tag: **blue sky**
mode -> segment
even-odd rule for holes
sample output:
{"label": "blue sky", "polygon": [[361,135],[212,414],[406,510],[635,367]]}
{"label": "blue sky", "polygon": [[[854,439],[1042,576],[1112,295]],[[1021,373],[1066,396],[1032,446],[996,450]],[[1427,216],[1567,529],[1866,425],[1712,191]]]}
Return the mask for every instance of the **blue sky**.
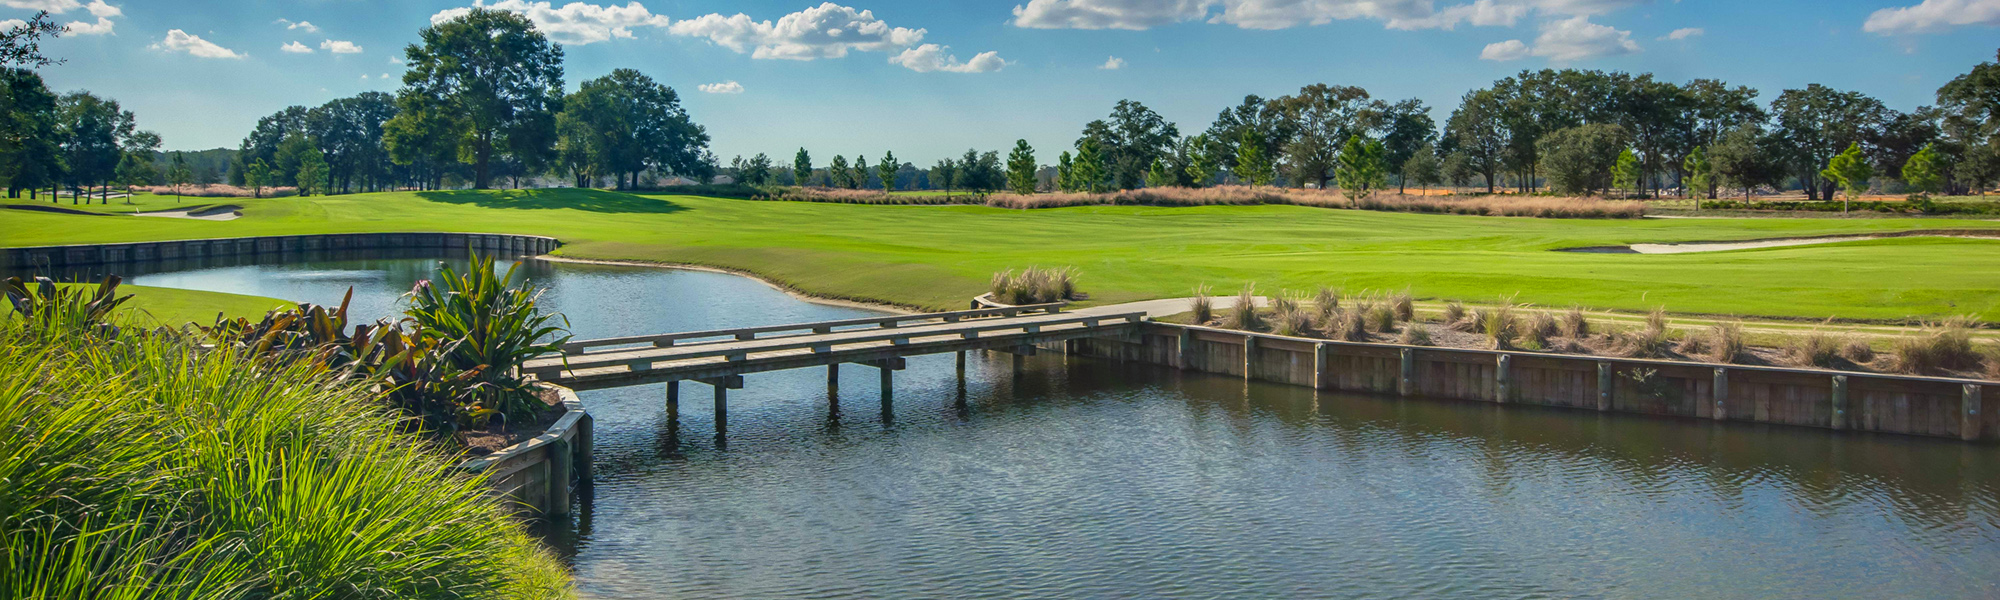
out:
{"label": "blue sky", "polygon": [[[1022,137],[1051,156],[1120,99],[1140,100],[1189,132],[1203,130],[1221,109],[1252,93],[1272,98],[1318,82],[1366,87],[1377,98],[1421,98],[1444,120],[1462,94],[1520,70],[1556,66],[1646,72],[1677,82],[1705,76],[1760,88],[1765,102],[1784,89],[1814,83],[1867,92],[1904,111],[1931,102],[1937,86],[1994,55],[2000,41],[2000,0],[1162,0],[1006,0],[995,2],[860,0],[821,4],[792,1],[629,0],[564,3],[483,0],[526,13],[565,45],[570,85],[621,67],[636,68],[677,89],[696,120],[709,128],[720,157],[766,152],[783,159],[803,145],[823,164],[835,154],[877,156],[891,149],[902,159],[925,164],[968,148],[1003,149]],[[0,0],[0,19],[25,18],[44,7],[74,29],[44,48],[69,62],[42,71],[59,90],[86,89],[118,100],[175,150],[236,146],[259,117],[293,104],[312,105],[365,91],[395,91],[403,68],[393,61],[432,19],[471,2],[356,0]]]}

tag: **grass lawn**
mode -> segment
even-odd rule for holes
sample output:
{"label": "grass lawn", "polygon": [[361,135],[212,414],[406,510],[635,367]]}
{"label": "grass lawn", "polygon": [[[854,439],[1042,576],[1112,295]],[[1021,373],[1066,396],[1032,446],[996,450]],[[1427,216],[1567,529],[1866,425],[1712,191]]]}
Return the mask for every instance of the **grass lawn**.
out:
{"label": "grass lawn", "polygon": [[2000,228],[2000,223],[1960,219],[1705,219],[1567,220],[1406,214],[1284,206],[1092,207],[1022,211],[976,206],[891,206],[755,201],[587,190],[400,193],[229,201],[244,206],[244,218],[226,222],[0,211],[0,245],[12,246],[332,232],[461,231],[552,235],[568,244],[558,253],[570,257],[692,263],[752,271],[814,294],[936,308],[960,308],[998,270],[1036,265],[1077,267],[1094,304],[1186,295],[1200,283],[1226,294],[1255,281],[1262,293],[1334,285],[1350,291],[1410,288],[1418,297],[1487,301],[1504,296],[1539,305],[1644,310],[1661,304],[1676,312],[1801,318],[1896,319],[1964,314],[2000,319],[2000,241],[1910,238],[1700,254],[1630,255],[1552,252],[1565,247],[1845,234],[1939,228]]}

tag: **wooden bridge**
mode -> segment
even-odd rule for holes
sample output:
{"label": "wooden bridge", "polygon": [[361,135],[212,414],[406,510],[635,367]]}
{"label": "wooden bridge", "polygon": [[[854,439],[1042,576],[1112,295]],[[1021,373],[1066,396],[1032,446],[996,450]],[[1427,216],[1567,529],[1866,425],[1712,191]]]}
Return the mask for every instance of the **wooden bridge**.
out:
{"label": "wooden bridge", "polygon": [[957,369],[963,377],[967,350],[995,350],[1014,354],[1017,367],[1042,344],[1085,338],[1135,336],[1146,315],[1142,312],[1115,314],[1072,314],[1062,312],[1063,303],[1045,304],[936,313],[877,317],[824,322],[575,341],[565,344],[560,355],[536,359],[522,366],[525,374],[580,391],[666,382],[669,423],[678,421],[679,382],[693,380],[713,387],[716,433],[725,435],[727,389],[742,389],[744,374],[826,366],[830,393],[837,393],[839,366],[849,362],[879,369],[884,413],[890,409],[893,372],[905,368],[905,357],[957,352]]}

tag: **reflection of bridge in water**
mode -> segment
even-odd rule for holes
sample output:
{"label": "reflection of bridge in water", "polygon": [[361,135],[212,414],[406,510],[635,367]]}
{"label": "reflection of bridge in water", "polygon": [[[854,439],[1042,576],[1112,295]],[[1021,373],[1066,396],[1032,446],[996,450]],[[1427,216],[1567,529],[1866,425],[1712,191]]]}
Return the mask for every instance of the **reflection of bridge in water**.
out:
{"label": "reflection of bridge in water", "polygon": [[905,357],[956,352],[958,376],[964,378],[966,350],[994,350],[1014,354],[1016,368],[1042,344],[1097,337],[1123,338],[1136,335],[1146,313],[1102,314],[1061,313],[1062,303],[923,314],[876,317],[837,321],[575,341],[565,344],[560,355],[529,361],[522,370],[543,380],[579,390],[665,383],[669,427],[678,427],[679,382],[694,380],[713,387],[715,427],[719,436],[727,434],[727,389],[742,389],[744,374],[813,367],[827,367],[829,398],[837,402],[839,368],[842,363],[862,364],[879,370],[882,408],[886,418],[892,409],[892,373],[905,367]]}

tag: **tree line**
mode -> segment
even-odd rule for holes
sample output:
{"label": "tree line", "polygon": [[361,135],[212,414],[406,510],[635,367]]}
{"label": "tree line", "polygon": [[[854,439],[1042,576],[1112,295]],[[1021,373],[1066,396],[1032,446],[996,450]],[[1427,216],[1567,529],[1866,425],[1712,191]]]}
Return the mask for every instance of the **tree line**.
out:
{"label": "tree line", "polygon": [[1713,198],[1726,189],[1801,189],[1814,200],[1857,195],[1874,184],[1920,192],[1965,193],[1984,189],[2000,177],[2000,63],[1982,63],[1936,91],[1937,104],[1902,113],[1863,93],[1814,84],[1784,91],[1764,105],[1757,90],[1707,78],[1678,84],[1642,74],[1571,69],[1524,71],[1467,93],[1441,127],[1421,99],[1381,100],[1360,87],[1314,84],[1277,99],[1252,95],[1219,113],[1206,130],[1190,135],[1138,101],[1120,100],[1105,119],[1090,121],[1052,166],[1040,165],[1026,140],[1018,141],[1002,165],[997,152],[971,152],[921,172],[904,163],[898,170],[927,174],[924,179],[865,175],[865,159],[836,156],[828,168],[815,169],[803,148],[791,168],[774,167],[766,155],[734,160],[724,172],[745,183],[860,187],[1088,192],[1167,186],[1197,187],[1221,183],[1345,188],[1351,194],[1395,185],[1482,184],[1490,194],[1507,187],[1525,193],[1588,194],[1619,190],[1634,196],[1688,195]]}
{"label": "tree line", "polygon": [[243,142],[229,178],[233,184],[251,186],[297,186],[304,192],[329,193],[403,188],[438,189],[467,184],[480,190],[500,184],[516,187],[541,176],[553,176],[585,188],[610,179],[619,188],[640,187],[642,173],[705,180],[715,173],[715,157],[706,150],[710,137],[682,108],[677,92],[634,69],[621,69],[582,83],[575,93],[564,94],[564,53],[524,17],[509,11],[476,8],[462,16],[425,28],[405,51],[404,87],[394,95],[373,91],[312,108],[294,105],[262,119]]}
{"label": "tree line", "polygon": [[152,160],[162,141],[157,133],[137,130],[135,115],[114,101],[83,90],[57,94],[34,69],[61,62],[41,54],[39,41],[60,36],[63,28],[52,21],[48,12],[39,12],[31,19],[0,32],[0,180],[4,180],[10,199],[24,195],[37,199],[44,190],[53,197],[65,188],[71,191],[73,200],[96,192],[107,198],[114,182],[159,177]]}

